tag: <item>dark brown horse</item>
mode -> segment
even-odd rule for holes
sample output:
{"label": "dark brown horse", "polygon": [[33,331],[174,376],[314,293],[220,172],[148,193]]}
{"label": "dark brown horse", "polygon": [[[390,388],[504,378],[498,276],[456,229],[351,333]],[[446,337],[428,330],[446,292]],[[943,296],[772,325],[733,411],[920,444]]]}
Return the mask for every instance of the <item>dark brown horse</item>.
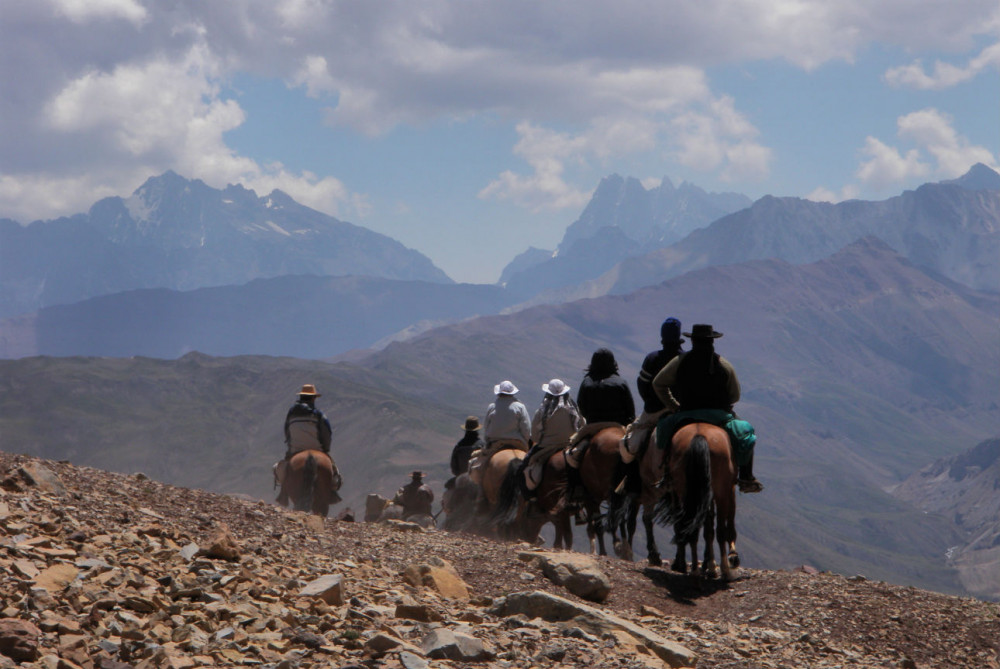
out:
{"label": "dark brown horse", "polygon": [[656,429],[650,431],[645,447],[638,461],[640,488],[638,495],[632,494],[622,491],[613,492],[609,501],[608,522],[625,525],[620,544],[615,547],[617,555],[626,559],[632,560],[632,543],[636,531],[638,512],[641,506],[643,526],[646,534],[647,562],[652,566],[661,566],[662,560],[654,537],[654,523],[657,513],[657,506],[667,493],[667,486],[662,485],[667,466],[665,449],[658,448],[656,442]]}
{"label": "dark brown horse", "polygon": [[[706,423],[693,423],[682,427],[673,436],[667,472],[674,485],[669,505],[660,503],[664,513],[657,518],[663,522],[673,524],[677,554],[671,566],[674,571],[687,572],[685,549],[690,546],[691,574],[717,578],[719,569],[714,553],[714,541],[718,540],[723,578],[728,581],[733,579],[732,567],[739,567],[739,557],[736,551],[735,504],[736,467],[728,435],[722,428]],[[704,558],[699,568],[697,557],[698,532],[703,530],[705,543]]]}
{"label": "dark brown horse", "polygon": [[288,462],[277,501],[282,507],[291,504],[295,510],[308,511],[325,517],[328,513],[330,505],[338,502],[342,499],[337,492],[341,486],[342,480],[330,456],[319,450],[306,450],[295,453]]}
{"label": "dark brown horse", "polygon": [[524,538],[533,543],[537,541],[540,531],[544,525],[551,522],[555,529],[553,548],[571,550],[573,541],[571,515],[567,507],[566,500],[567,485],[566,462],[564,451],[558,450],[549,457],[544,466],[541,480],[535,492],[536,501],[528,504],[523,517]]}
{"label": "dark brown horse", "polygon": [[619,527],[615,524],[606,522],[601,513],[601,504],[608,500],[614,485],[614,475],[620,461],[619,443],[626,429],[620,425],[608,425],[589,438],[590,443],[586,446],[579,468],[580,477],[585,490],[584,505],[588,517],[587,531],[591,546],[591,552],[595,552],[595,541],[600,555],[607,555],[604,539],[604,531],[611,533],[613,542],[617,544]]}

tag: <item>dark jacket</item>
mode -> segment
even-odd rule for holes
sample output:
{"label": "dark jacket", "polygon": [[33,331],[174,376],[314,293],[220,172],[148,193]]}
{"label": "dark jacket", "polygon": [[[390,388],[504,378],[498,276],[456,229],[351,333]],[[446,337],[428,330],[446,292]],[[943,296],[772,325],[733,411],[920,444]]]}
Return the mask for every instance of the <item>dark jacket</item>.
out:
{"label": "dark jacket", "polygon": [[636,381],[637,389],[644,403],[643,409],[646,414],[654,414],[664,409],[665,405],[653,390],[652,381],[661,370],[677,355],[681,352],[680,345],[679,344],[669,349],[661,349],[650,353],[645,357]]}
{"label": "dark jacket", "polygon": [[589,375],[585,376],[580,386],[577,397],[577,405],[588,424],[609,421],[627,425],[635,419],[635,408],[632,393],[624,379],[616,373],[603,378],[595,379]]}
{"label": "dark jacket", "polygon": [[451,471],[454,476],[457,476],[468,471],[470,457],[474,450],[485,447],[485,443],[480,437],[478,431],[467,431],[465,435],[454,447],[451,456]]}

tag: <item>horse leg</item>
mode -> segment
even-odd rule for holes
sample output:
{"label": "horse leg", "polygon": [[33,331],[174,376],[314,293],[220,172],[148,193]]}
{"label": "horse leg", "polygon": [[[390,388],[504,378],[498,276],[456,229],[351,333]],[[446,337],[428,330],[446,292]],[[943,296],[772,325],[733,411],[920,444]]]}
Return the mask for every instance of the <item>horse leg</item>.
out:
{"label": "horse leg", "polygon": [[671,565],[672,570],[679,573],[687,573],[687,568],[686,553],[687,543],[680,539],[680,522],[674,526],[676,548],[677,547],[675,558]]}
{"label": "horse leg", "polygon": [[717,564],[714,552],[714,544],[716,536],[715,525],[715,510],[713,504],[709,509],[705,519],[704,528],[704,537],[705,545],[702,572],[707,578],[718,578],[719,574],[719,565]]}
{"label": "horse leg", "polygon": [[572,523],[568,513],[561,513],[556,519],[554,523],[556,531],[555,547],[567,550],[572,550]]}
{"label": "horse leg", "polygon": [[718,516],[717,531],[723,575],[724,580],[729,581],[734,577],[732,570],[739,567],[740,559],[735,546],[736,533],[735,526],[735,493],[718,506]]}
{"label": "horse leg", "polygon": [[643,523],[646,534],[647,559],[650,566],[658,567],[662,565],[662,560],[655,541],[654,532],[654,510],[652,506],[644,507],[643,514]]}

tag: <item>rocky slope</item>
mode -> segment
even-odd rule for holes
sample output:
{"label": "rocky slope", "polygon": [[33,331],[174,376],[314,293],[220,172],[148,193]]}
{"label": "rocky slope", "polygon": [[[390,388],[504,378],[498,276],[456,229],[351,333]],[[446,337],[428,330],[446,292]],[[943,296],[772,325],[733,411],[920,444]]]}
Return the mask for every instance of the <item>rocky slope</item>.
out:
{"label": "rocky slope", "polygon": [[407,524],[385,525],[305,516],[267,504],[159,484],[140,474],[126,476],[0,452],[0,667],[88,668],[229,666],[306,667],[666,667],[999,667],[1000,608],[995,604],[803,569],[792,571],[741,570],[736,582],[696,584],[687,577],[611,558],[592,558],[611,588],[601,603],[581,599],[548,578],[529,547],[436,531],[422,532]]}

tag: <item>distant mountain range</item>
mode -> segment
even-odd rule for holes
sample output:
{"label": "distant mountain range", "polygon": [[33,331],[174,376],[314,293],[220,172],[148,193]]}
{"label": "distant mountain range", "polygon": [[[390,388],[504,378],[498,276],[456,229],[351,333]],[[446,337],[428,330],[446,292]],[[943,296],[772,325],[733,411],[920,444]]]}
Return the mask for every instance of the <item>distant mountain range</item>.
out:
{"label": "distant mountain range", "polygon": [[[1000,285],[1000,175],[980,164],[960,179],[925,186],[882,202],[851,201],[836,205],[769,196],[710,223],[704,219],[746,200],[734,194],[709,194],[686,183],[675,189],[667,179],[656,189],[646,191],[638,181],[614,176],[604,179],[580,219],[568,228],[557,255],[534,248],[510,262],[506,286],[455,285],[425,258],[384,237],[304,208],[277,191],[264,199],[236,185],[220,192],[170,173],[150,180],[129,199],[109,198],[96,204],[88,215],[28,226],[0,222],[2,304],[26,304],[25,300],[68,302],[0,320],[0,358],[33,355],[90,355],[175,357],[193,349],[215,355],[258,354],[328,358],[411,336],[436,325],[472,317],[613,294],[625,294],[699,268],[773,257],[795,263],[816,261],[865,236],[874,235],[918,265],[960,283],[996,292]],[[162,286],[144,291],[111,289],[126,284]],[[303,340],[289,334],[289,328],[322,335]],[[686,236],[663,249],[658,246],[694,227]],[[108,292],[98,298],[70,297]]]}
{"label": "distant mountain range", "polygon": [[148,180],[128,198],[112,197],[98,201],[87,213],[23,226],[9,219],[0,219],[0,318],[34,311],[47,306],[77,302],[93,297],[143,288],[190,290],[204,287],[242,284],[258,278],[308,274],[326,276],[360,275],[444,283],[452,281],[425,256],[384,235],[341,221],[304,206],[277,189],[264,197],[235,184],[221,191],[169,172]]}
{"label": "distant mountain range", "polygon": [[692,232],[727,214],[749,206],[752,201],[744,195],[733,193],[708,193],[687,181],[676,187],[665,177],[659,186],[648,190],[635,178],[623,178],[615,173],[601,181],[579,219],[568,227],[560,244],[554,252],[531,249],[514,260],[502,272],[500,280],[517,301],[523,301],[548,290],[577,285],[614,267],[619,261],[673,244]]}
{"label": "distant mountain range", "polygon": [[543,293],[531,300],[536,303],[561,302],[607,294],[622,294],[701,268],[776,257],[796,264],[823,259],[849,243],[868,235],[874,235],[920,266],[971,287],[1000,292],[1000,180],[1000,174],[980,163],[959,179],[925,185],[888,200],[875,202],[854,200],[833,204],[795,198],[764,196],[749,207],[719,219],[670,246],[625,259],[599,277],[581,284]]}
{"label": "distant mountain range", "polygon": [[[154,478],[191,487],[271,497],[269,465],[281,454],[281,419],[302,382],[316,383],[335,428],[334,453],[345,474],[344,502],[359,510],[367,492],[392,493],[414,468],[424,469],[438,493],[447,475],[448,456],[467,414],[482,415],[498,380],[510,377],[522,390],[520,396],[533,411],[541,399],[540,384],[559,376],[576,389],[592,351],[604,345],[614,350],[625,377],[632,381],[644,354],[657,346],[659,322],[673,314],[686,325],[707,321],[726,334],[717,347],[738,369],[744,396],[736,409],[758,429],[757,473],[768,487],[761,495],[739,497],[737,521],[742,555],[749,567],[788,568],[807,563],[819,568],[951,592],[967,592],[956,566],[945,558],[970,540],[952,518],[926,512],[886,491],[922,467],[997,436],[1000,417],[995,371],[1000,368],[1000,295],[972,289],[921,269],[877,238],[867,237],[818,262],[802,265],[766,260],[705,268],[631,293],[466,320],[431,330],[352,362],[329,363],[286,357],[211,357],[192,352],[179,359],[39,357],[0,361],[0,428],[4,449],[118,471],[142,471]],[[660,529],[662,547],[670,534]]]}

